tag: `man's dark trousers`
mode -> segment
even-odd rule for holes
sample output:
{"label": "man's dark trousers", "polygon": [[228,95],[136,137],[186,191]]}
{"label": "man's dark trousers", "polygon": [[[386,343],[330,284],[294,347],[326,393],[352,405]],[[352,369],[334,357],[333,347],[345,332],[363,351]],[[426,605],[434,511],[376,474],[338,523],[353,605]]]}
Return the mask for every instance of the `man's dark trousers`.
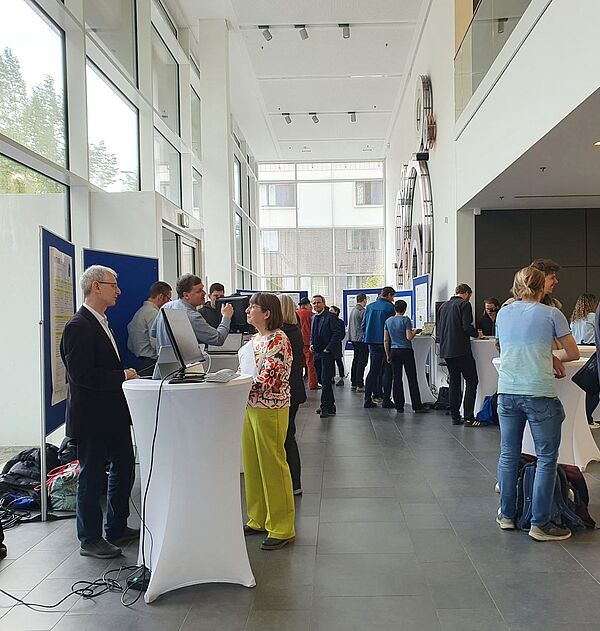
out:
{"label": "man's dark trousers", "polygon": [[351,369],[351,386],[356,387],[364,387],[364,373],[367,363],[368,363],[369,353],[368,345],[363,342],[352,342],[353,350],[353,359]]}
{"label": "man's dark trousers", "polygon": [[474,407],[478,382],[477,370],[473,356],[470,354],[451,358],[445,358],[449,373],[449,394],[451,415],[453,420],[460,420],[460,408],[462,396],[462,382],[461,377],[464,378],[466,385],[463,409],[465,420],[474,420]]}
{"label": "man's dark trousers", "polygon": [[78,439],[78,457],[80,464],[80,473],[77,490],[77,535],[82,544],[95,544],[102,536],[102,511],[100,505],[100,500],[106,485],[106,463],[111,462],[108,477],[106,539],[115,539],[121,537],[127,526],[127,519],[129,515],[129,499],[134,479],[134,456],[129,425],[109,432],[103,431],[91,432]]}
{"label": "man's dark trousers", "polygon": [[[377,396],[378,382],[379,378],[383,375],[384,367],[386,360],[385,352],[383,344],[369,344],[370,362],[370,367],[366,382],[365,393],[365,402],[371,402],[373,396]],[[391,388],[391,381],[390,383],[390,390]]]}
{"label": "man's dark trousers", "polygon": [[333,411],[335,404],[335,400],[332,385],[332,381],[335,374],[335,359],[331,353],[323,352],[314,353],[316,373],[320,376],[320,382],[322,386],[321,395],[321,409],[329,412]]}
{"label": "man's dark trousers", "polygon": [[393,397],[396,408],[399,409],[403,408],[405,404],[405,398],[403,384],[403,370],[405,370],[409,387],[411,402],[413,410],[423,409],[418,383],[414,353],[413,348],[404,348],[400,349],[391,349],[391,362],[393,373]]}

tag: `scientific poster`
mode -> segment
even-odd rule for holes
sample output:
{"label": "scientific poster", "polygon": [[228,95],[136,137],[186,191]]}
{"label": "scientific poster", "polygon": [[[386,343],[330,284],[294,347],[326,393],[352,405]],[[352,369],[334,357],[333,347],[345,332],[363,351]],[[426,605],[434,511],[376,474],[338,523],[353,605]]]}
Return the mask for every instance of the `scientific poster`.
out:
{"label": "scientific poster", "polygon": [[73,264],[72,257],[51,246],[49,252],[50,316],[51,347],[50,351],[52,388],[51,405],[56,405],[67,398],[67,387],[66,370],[60,355],[60,343],[65,325],[73,315]]}
{"label": "scientific poster", "polygon": [[424,323],[427,321],[428,303],[428,283],[422,283],[415,286],[415,321],[413,324],[415,328],[423,328]]}

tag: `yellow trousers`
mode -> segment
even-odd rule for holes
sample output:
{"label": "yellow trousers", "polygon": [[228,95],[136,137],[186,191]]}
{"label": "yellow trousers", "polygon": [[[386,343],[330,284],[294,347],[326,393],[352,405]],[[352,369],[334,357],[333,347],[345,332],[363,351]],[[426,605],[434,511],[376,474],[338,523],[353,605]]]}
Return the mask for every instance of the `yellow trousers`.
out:
{"label": "yellow trousers", "polygon": [[295,510],[292,483],[284,446],[288,424],[289,408],[273,409],[258,408],[247,406],[242,439],[242,448],[247,511],[249,520],[247,525],[254,529],[267,531],[269,537],[277,539],[287,539],[295,537],[295,530],[294,526]]}

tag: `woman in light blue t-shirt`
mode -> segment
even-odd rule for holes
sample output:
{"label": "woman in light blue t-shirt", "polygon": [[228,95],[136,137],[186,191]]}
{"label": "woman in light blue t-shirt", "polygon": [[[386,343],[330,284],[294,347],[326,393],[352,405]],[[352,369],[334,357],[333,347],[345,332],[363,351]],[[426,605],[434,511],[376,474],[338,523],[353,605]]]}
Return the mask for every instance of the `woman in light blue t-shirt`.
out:
{"label": "woman in light blue t-shirt", "polygon": [[515,274],[512,291],[516,301],[502,308],[496,318],[496,332],[501,350],[498,389],[498,412],[501,436],[501,450],[498,466],[498,479],[500,487],[500,505],[497,521],[502,529],[515,529],[516,489],[522,441],[525,424],[529,423],[536,450],[537,461],[533,494],[530,536],[538,541],[561,540],[571,537],[571,531],[549,521],[556,474],[556,466],[561,436],[561,426],[565,416],[563,407],[556,395],[554,379],[565,377],[565,370],[560,360],[552,354],[553,338],[558,338],[564,350],[564,360],[569,361],[579,359],[579,352],[565,317],[558,309],[539,303],[544,294],[545,273],[528,266]]}

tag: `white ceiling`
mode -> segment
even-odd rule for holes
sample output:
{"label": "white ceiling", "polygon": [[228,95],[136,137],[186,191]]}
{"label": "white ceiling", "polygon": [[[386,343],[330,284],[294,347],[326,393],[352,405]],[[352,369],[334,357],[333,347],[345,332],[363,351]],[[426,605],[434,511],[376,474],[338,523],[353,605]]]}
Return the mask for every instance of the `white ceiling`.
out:
{"label": "white ceiling", "polygon": [[600,146],[593,145],[600,140],[600,89],[588,98],[469,202],[466,206],[491,209],[556,208],[600,208]]}
{"label": "white ceiling", "polygon": [[[230,27],[230,92],[232,112],[258,160],[296,159],[310,160],[383,158],[388,140],[387,136],[421,7],[421,0],[179,0],[189,25],[202,18],[226,18]],[[259,29],[258,25],[268,25],[273,37],[268,43]],[[301,40],[295,24],[305,25],[310,38]],[[351,38],[344,39],[339,24],[350,23]],[[314,124],[308,115],[317,112],[319,123]],[[284,122],[283,113],[290,113],[292,124]],[[352,124],[348,112],[356,112],[357,121]]]}

